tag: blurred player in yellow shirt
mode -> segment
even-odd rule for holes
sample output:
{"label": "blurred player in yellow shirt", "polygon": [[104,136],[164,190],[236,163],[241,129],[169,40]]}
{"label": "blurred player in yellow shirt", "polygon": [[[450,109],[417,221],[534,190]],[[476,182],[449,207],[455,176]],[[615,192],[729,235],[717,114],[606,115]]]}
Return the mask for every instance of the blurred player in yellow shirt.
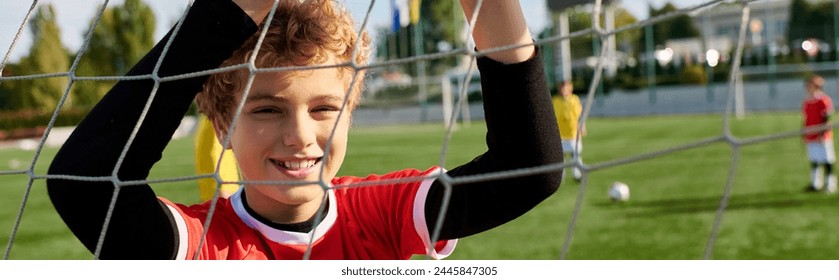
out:
{"label": "blurred player in yellow shirt", "polygon": [[[578,96],[573,93],[573,84],[569,81],[564,81],[559,87],[558,94],[553,97],[553,104],[562,142],[563,152],[571,155],[572,161],[576,161],[579,157],[582,147],[582,143],[581,139],[577,139],[578,125],[582,125],[579,128],[581,138],[586,135],[586,128],[584,123],[580,124],[579,122],[582,111],[581,103]],[[575,180],[579,181],[582,177],[581,171],[578,167],[574,167],[573,172]]]}
{"label": "blurred player in yellow shirt", "polygon": [[[214,173],[222,151],[222,147],[214,132],[213,128],[206,116],[201,115],[194,138],[195,142],[195,165],[197,174],[205,174]],[[237,164],[234,156],[232,150],[227,150],[224,154],[220,167],[219,176],[224,182],[232,182],[239,181],[239,176]],[[200,198],[202,202],[212,199],[216,191],[217,183],[215,179],[211,178],[203,178],[198,180]],[[231,184],[222,184],[219,196],[225,198],[236,192],[239,188],[239,184]]]}

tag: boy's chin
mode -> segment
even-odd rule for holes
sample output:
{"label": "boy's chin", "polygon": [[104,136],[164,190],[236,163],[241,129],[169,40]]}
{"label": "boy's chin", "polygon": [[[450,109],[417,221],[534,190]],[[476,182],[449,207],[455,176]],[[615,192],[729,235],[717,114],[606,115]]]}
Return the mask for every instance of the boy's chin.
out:
{"label": "boy's chin", "polygon": [[269,184],[249,185],[245,187],[253,187],[261,189],[273,189],[281,191],[311,191],[314,189],[324,189],[320,184],[314,182],[310,182],[305,184]]}
{"label": "boy's chin", "polygon": [[321,200],[324,194],[323,189],[319,184],[307,184],[305,185],[256,185],[246,186],[246,188],[251,188],[255,189],[255,192],[284,204],[300,204],[313,201],[314,200]]}
{"label": "boy's chin", "polygon": [[269,194],[280,195],[286,197],[296,197],[318,195],[323,195],[323,189],[320,185],[312,183],[314,184],[296,185],[252,185],[247,187],[258,189],[260,193]]}

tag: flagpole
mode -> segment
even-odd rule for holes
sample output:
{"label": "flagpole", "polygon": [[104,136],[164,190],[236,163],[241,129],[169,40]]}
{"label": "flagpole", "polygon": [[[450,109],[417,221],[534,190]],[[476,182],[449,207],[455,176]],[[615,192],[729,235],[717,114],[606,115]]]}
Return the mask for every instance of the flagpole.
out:
{"label": "flagpole", "polygon": [[391,10],[391,21],[392,19],[391,29],[392,35],[388,35],[385,37],[387,41],[388,52],[387,59],[396,59],[400,57],[396,49],[397,42],[399,34],[400,20],[400,16],[398,8],[394,0],[390,0]]}
{"label": "flagpole", "polygon": [[[416,65],[419,78],[419,91],[418,96],[421,108],[421,113],[420,118],[421,122],[425,122],[427,119],[427,99],[425,75],[425,60],[419,60]],[[423,43],[421,25],[419,21],[418,23],[414,25],[415,33],[415,45],[416,55],[419,56],[423,55],[422,45]]]}
{"label": "flagpole", "polygon": [[[410,8],[412,13],[410,18],[413,26],[413,36],[415,55],[419,56],[423,55],[423,44],[422,22],[419,18],[420,8],[420,0],[411,0]],[[417,74],[419,79],[418,84],[418,97],[421,109],[420,114],[420,122],[427,122],[427,97],[425,60],[422,59],[417,61]]]}

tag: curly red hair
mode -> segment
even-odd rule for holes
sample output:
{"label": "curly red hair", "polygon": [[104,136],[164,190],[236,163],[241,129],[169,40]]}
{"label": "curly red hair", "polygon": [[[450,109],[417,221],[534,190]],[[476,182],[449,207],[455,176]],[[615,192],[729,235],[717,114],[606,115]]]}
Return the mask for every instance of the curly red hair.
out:
{"label": "curly red hair", "polygon": [[[270,24],[254,63],[257,68],[263,68],[316,65],[324,63],[332,58],[339,63],[345,63],[354,60],[356,65],[365,65],[370,55],[370,38],[366,31],[358,33],[354,28],[350,13],[331,0],[310,0],[308,1],[280,1],[272,19],[264,22]],[[196,98],[198,109],[211,120],[229,124],[232,120],[238,96],[243,91],[249,74],[247,68],[212,74]],[[248,63],[262,32],[258,32],[252,36],[229,58],[222,63],[221,68]],[[363,85],[363,78],[354,83],[350,92],[348,107],[351,112],[359,102]],[[338,79],[352,74],[354,68],[347,66],[340,66]],[[357,52],[353,53],[353,49],[359,40]],[[360,77],[364,77],[363,73],[359,73]]]}

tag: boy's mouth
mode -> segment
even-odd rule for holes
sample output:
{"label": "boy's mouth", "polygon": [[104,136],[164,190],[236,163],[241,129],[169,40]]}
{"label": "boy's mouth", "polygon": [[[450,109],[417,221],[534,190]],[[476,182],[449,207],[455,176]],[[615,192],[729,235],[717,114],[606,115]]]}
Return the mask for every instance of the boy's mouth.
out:
{"label": "boy's mouth", "polygon": [[322,157],[314,159],[305,159],[297,160],[283,161],[274,159],[270,159],[274,164],[285,169],[293,171],[304,170],[311,168],[318,164],[322,159]]}

